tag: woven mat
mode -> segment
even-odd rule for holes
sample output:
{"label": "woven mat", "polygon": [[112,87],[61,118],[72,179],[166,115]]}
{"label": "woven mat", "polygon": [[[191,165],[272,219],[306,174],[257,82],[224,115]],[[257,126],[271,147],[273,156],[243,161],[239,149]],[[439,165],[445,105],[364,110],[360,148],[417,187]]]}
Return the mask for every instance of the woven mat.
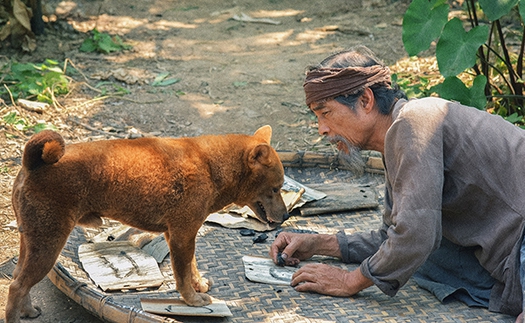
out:
{"label": "woven mat", "polygon": [[[49,275],[54,284],[71,298],[102,319],[109,322],[278,322],[473,322],[514,322],[514,317],[493,313],[481,308],[470,308],[456,300],[443,305],[430,293],[420,288],[411,279],[394,298],[385,295],[375,287],[369,288],[350,298],[342,298],[296,292],[292,287],[253,283],[245,278],[242,257],[248,255],[267,257],[270,245],[275,237],[275,232],[269,232],[267,242],[255,245],[250,237],[242,236],[237,229],[230,229],[206,223],[201,229],[197,238],[196,256],[201,273],[214,282],[210,295],[226,302],[234,316],[226,318],[165,317],[142,312],[139,298],[163,298],[172,297],[179,298],[179,294],[174,290],[174,279],[168,259],[161,264],[161,270],[167,279],[159,289],[153,290],[104,293],[95,286],[81,267],[77,255],[78,246],[102,230],[75,228],[56,265]],[[320,233],[334,233],[343,228],[349,233],[377,228],[381,221],[381,208],[346,213],[304,217],[293,216],[283,225],[284,229],[289,228],[314,230]],[[379,186],[378,192],[382,193],[382,175],[367,174],[357,179],[347,172],[330,170],[286,168],[287,175],[305,184],[341,181]],[[323,260],[323,262],[348,269],[355,269],[357,265],[346,265],[334,260]],[[113,226],[115,222],[107,221],[105,226]]]}

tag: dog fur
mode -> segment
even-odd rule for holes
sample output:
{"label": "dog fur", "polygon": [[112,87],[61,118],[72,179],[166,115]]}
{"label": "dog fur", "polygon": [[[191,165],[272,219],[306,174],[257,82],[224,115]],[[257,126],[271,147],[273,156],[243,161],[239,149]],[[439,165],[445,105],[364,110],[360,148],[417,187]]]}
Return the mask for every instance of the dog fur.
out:
{"label": "dog fur", "polygon": [[34,135],[27,143],[23,154],[22,167],[13,185],[12,202],[20,233],[20,251],[18,263],[13,273],[14,281],[10,284],[6,313],[6,323],[19,322],[19,317],[37,317],[41,310],[32,306],[29,294],[31,288],[47,274],[54,264],[70,233],[75,225],[97,226],[101,224],[101,217],[107,217],[146,231],[163,232],[170,249],[171,262],[178,290],[186,304],[194,306],[203,306],[212,302],[206,293],[212,284],[198,272],[195,256],[195,239],[198,231],[208,215],[232,203],[249,206],[261,221],[281,223],[287,219],[288,214],[280,193],[284,178],[284,170],[276,151],[270,146],[271,126],[263,126],[252,136],[238,134],[201,136],[193,138],[150,138],[111,140],[66,145],[58,133],[47,130]]}

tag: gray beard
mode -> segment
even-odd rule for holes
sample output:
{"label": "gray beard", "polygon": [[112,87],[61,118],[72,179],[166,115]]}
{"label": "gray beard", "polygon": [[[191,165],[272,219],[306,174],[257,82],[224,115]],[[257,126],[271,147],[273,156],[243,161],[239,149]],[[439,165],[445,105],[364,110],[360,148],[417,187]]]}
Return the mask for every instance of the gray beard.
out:
{"label": "gray beard", "polygon": [[345,167],[353,173],[358,176],[362,176],[364,173],[366,165],[362,157],[360,148],[352,144],[344,138],[340,136],[336,136],[329,139],[333,143],[341,142],[345,147],[347,151],[343,150],[339,150],[339,159]]}

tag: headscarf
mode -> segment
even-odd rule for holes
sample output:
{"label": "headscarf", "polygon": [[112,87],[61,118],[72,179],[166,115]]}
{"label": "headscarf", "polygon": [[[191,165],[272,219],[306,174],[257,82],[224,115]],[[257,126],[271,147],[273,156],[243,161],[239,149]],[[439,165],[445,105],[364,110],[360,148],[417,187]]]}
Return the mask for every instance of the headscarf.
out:
{"label": "headscarf", "polygon": [[309,105],[314,102],[319,102],[331,99],[341,95],[347,95],[352,94],[366,87],[376,84],[384,84],[386,87],[391,85],[390,71],[387,66],[377,65],[373,65],[369,67],[324,68],[319,68],[308,72],[303,86],[306,96],[306,104]]}

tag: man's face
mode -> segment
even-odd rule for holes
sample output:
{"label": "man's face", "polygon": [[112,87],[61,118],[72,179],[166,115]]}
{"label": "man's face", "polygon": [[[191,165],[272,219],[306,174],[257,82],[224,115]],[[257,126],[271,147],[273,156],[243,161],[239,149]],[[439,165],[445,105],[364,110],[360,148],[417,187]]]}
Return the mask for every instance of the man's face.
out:
{"label": "man's face", "polygon": [[354,110],[334,100],[330,100],[323,103],[312,103],[310,107],[318,119],[318,128],[319,134],[326,136],[343,154],[342,156],[349,165],[357,168],[362,167],[362,160],[360,154],[360,150],[364,148],[367,135],[367,131],[363,121],[364,113],[360,107],[360,103],[358,101]]}

